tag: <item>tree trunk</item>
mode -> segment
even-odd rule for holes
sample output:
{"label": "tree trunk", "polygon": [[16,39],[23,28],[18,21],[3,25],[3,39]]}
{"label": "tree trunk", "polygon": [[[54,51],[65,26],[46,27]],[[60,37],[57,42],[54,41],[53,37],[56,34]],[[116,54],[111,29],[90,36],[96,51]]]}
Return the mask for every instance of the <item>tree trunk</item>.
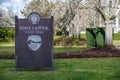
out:
{"label": "tree trunk", "polygon": [[117,15],[116,19],[116,23],[115,32],[116,32],[120,31],[118,30],[119,26],[119,17]]}
{"label": "tree trunk", "polygon": [[80,35],[81,32],[80,27],[77,27],[76,32],[76,38],[80,40],[81,36]]}
{"label": "tree trunk", "polygon": [[106,25],[105,28],[105,44],[108,45],[113,45],[112,32],[112,28],[113,30],[112,25],[113,22],[110,20],[111,21],[106,21],[105,24]]}
{"label": "tree trunk", "polygon": [[72,37],[74,36],[74,28],[69,28],[69,36]]}

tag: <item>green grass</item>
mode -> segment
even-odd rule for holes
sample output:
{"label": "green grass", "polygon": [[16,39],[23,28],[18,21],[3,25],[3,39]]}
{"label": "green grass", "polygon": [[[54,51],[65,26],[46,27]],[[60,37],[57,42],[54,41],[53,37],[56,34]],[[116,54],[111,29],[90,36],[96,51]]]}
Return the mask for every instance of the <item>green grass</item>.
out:
{"label": "green grass", "polygon": [[86,49],[88,49],[84,46],[78,46],[68,47],[60,46],[56,46],[54,47],[54,51],[55,55],[57,53],[69,53],[78,51]]}
{"label": "green grass", "polygon": [[14,42],[0,42],[0,54],[8,55],[9,54],[15,54],[15,46]]}
{"label": "green grass", "polygon": [[81,36],[80,34],[81,38],[85,38],[86,40],[86,34],[81,34]]}
{"label": "green grass", "polygon": [[0,47],[0,54],[8,55],[12,55],[15,54],[15,47],[13,46],[11,47]]}
{"label": "green grass", "polygon": [[[55,55],[57,53],[67,53],[74,52],[86,49],[86,47],[84,46],[78,46],[68,47],[60,46],[56,46],[54,47],[54,51]],[[13,43],[2,42],[1,44],[0,42],[0,54],[8,55],[12,55],[15,54],[15,44]]]}
{"label": "green grass", "polygon": [[13,60],[0,60],[0,80],[120,80],[120,58],[87,58],[85,59],[55,59],[54,62],[54,69],[55,67],[56,71],[25,71],[15,72],[11,72],[11,70],[15,70],[15,61]]}
{"label": "green grass", "polygon": [[11,47],[15,46],[15,43],[13,42],[0,42],[0,47]]}
{"label": "green grass", "polygon": [[113,40],[120,40],[120,33],[114,33],[113,36]]}
{"label": "green grass", "polygon": [[[54,65],[55,71],[27,71],[13,72],[10,70],[15,70],[15,60],[3,59],[0,60],[0,80],[120,80],[120,57],[116,58],[94,58],[76,59],[54,59]],[[0,54],[14,54],[15,52],[14,47],[14,43],[0,43]],[[55,47],[54,48],[55,53],[68,52],[72,52],[82,50],[86,48],[87,47],[62,47],[59,46]],[[118,42],[120,41],[115,41],[116,44],[120,43]]]}
{"label": "green grass", "polygon": [[120,45],[120,40],[113,40],[113,44],[116,45]]}

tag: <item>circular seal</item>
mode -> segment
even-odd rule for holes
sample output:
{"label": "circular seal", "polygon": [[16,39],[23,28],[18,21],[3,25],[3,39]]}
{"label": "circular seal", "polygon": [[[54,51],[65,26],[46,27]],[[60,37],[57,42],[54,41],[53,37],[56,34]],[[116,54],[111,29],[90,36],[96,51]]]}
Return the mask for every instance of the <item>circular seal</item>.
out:
{"label": "circular seal", "polygon": [[30,23],[34,24],[38,24],[40,21],[40,15],[38,13],[34,12],[33,12],[29,14],[28,19]]}
{"label": "circular seal", "polygon": [[30,35],[29,37],[28,35],[27,43],[30,49],[34,51],[36,51],[40,48],[42,44],[42,40],[40,36],[36,35]]}

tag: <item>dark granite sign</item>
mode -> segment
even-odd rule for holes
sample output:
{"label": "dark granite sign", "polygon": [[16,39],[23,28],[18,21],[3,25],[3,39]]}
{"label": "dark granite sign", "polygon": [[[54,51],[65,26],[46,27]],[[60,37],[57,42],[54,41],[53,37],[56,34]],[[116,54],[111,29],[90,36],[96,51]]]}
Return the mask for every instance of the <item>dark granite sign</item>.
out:
{"label": "dark granite sign", "polygon": [[17,15],[15,18],[16,22],[15,26],[16,30],[16,69],[18,70],[20,68],[53,68],[53,17],[52,17],[49,19],[45,18],[47,19],[42,19],[38,13],[34,12],[29,14],[28,19],[18,19]]}

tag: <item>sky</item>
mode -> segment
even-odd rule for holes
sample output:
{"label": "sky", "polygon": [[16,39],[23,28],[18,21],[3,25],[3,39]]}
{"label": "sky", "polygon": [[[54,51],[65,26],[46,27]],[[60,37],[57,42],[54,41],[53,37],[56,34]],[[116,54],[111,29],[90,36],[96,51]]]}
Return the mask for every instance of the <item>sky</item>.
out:
{"label": "sky", "polygon": [[33,0],[0,0],[0,5],[1,3],[0,7],[3,9],[7,11],[7,8],[11,8],[16,15],[20,17],[24,17],[23,16],[20,12],[20,10],[21,10],[27,5],[28,5],[29,2]]}
{"label": "sky", "polygon": [[[20,10],[24,9],[24,7],[28,5],[30,1],[33,1],[31,0],[0,0],[0,8],[1,8],[7,11],[7,8],[11,8],[15,14],[19,17],[25,17],[21,14]],[[48,0],[51,1],[55,1],[53,0]],[[65,0],[61,0],[63,1]]]}

